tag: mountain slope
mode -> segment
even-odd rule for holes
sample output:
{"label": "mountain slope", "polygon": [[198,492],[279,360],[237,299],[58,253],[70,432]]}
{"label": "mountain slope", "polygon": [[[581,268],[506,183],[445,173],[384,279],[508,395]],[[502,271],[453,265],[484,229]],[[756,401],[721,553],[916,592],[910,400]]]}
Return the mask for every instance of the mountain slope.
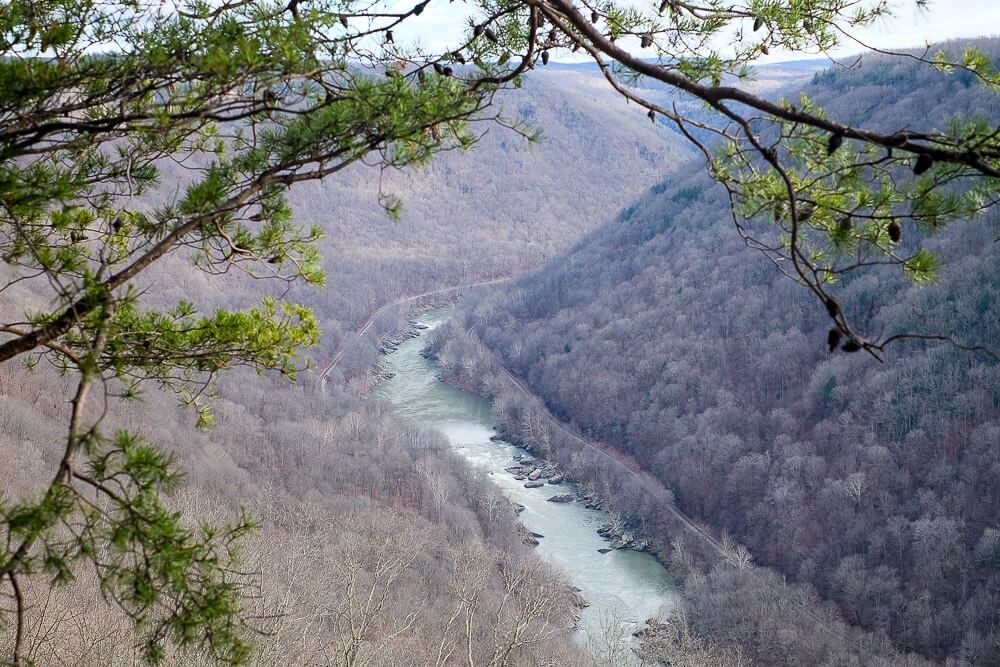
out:
{"label": "mountain slope", "polygon": [[[671,488],[681,508],[747,544],[755,559],[835,603],[844,621],[890,638],[899,649],[982,665],[1000,663],[1000,529],[996,513],[1000,496],[1000,370],[992,358],[948,345],[916,342],[895,346],[886,365],[864,355],[828,354],[824,346],[828,320],[808,294],[743,245],[729,221],[726,197],[696,166],[655,187],[619,217],[532,276],[467,304],[464,322],[561,417],[585,432],[630,454]],[[994,214],[987,220],[955,227],[925,243],[944,258],[946,271],[938,285],[913,287],[896,272],[875,269],[846,279],[838,294],[870,331],[946,333],[963,342],[1000,348],[1000,276]],[[858,70],[822,73],[804,90],[837,117],[892,129],[924,127],[931,118],[944,123],[954,110],[977,110],[998,122],[997,102],[961,77],[946,77],[908,64],[872,59]],[[739,642],[736,617],[751,600],[734,598],[720,605],[722,591],[700,580],[692,603],[706,628]],[[760,661],[803,658],[777,637],[757,638]],[[618,506],[635,524],[651,524],[633,498],[618,498]],[[980,43],[995,55],[999,47],[992,41]]]}

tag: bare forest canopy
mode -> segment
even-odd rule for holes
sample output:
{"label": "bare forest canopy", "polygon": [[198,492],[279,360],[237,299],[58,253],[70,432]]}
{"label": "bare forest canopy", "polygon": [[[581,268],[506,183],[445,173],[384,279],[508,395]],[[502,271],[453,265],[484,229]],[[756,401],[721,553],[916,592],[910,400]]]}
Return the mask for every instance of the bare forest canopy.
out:
{"label": "bare forest canopy", "polygon": [[[592,72],[543,72],[536,72],[521,90],[504,92],[497,100],[497,110],[542,129],[540,141],[531,142],[511,130],[484,122],[474,151],[444,151],[425,167],[385,171],[359,163],[324,181],[303,183],[291,190],[289,202],[298,224],[322,226],[325,234],[318,244],[328,287],[323,289],[292,283],[287,298],[309,303],[316,312],[322,332],[318,345],[305,352],[320,366],[342,347],[346,354],[336,368],[347,379],[366,376],[375,357],[378,335],[357,341],[352,332],[377,308],[396,299],[443,288],[521,274],[572,245],[585,233],[612,217],[645,189],[694,156],[693,150],[669,125],[651,124],[639,109],[631,109]],[[155,266],[146,292],[153,301],[168,304],[187,297],[204,309],[253,303],[276,288],[271,282],[247,280],[241,275],[208,276],[187,270],[182,260],[161,272]],[[166,163],[160,195],[165,202],[185,176],[185,169]],[[398,221],[377,206],[380,191],[391,192],[403,203]],[[375,329],[379,335],[398,326],[391,313],[389,323]],[[148,203],[151,209],[162,203],[155,197]],[[811,76],[808,71],[797,75],[800,82]]]}
{"label": "bare forest canopy", "polygon": [[[643,496],[650,475],[631,477],[578,456],[569,467],[656,542],[684,581],[700,636],[680,624],[646,642],[710,665],[714,656],[816,664],[876,658],[884,665],[957,657],[990,661],[996,657],[995,529],[983,504],[997,481],[989,419],[997,403],[990,357],[957,354],[959,346],[994,345],[993,296],[968,300],[961,280],[989,283],[993,211],[1000,195],[1000,141],[995,131],[996,48],[910,55],[926,71],[899,64],[819,75],[811,89],[832,115],[807,100],[777,99],[806,70],[785,66],[753,83],[749,65],[774,48],[821,53],[888,12],[882,0],[754,0],[705,6],[672,0],[641,10],[607,0],[459,0],[469,17],[440,49],[405,42],[403,29],[453,4],[214,0],[11,0],[0,4],[0,398],[0,485],[0,660],[10,664],[395,664],[537,665],[602,663],[571,640],[575,600],[565,579],[524,546],[511,503],[451,450],[444,437],[393,418],[389,405],[362,397],[381,372],[375,364],[384,340],[406,333],[403,297],[511,277],[573,248],[507,296],[488,297],[467,318],[548,401],[557,416],[631,454],[674,491]],[[726,537],[724,565],[709,567],[693,542],[662,543],[675,497],[684,510],[730,532],[771,569],[747,569],[751,552]],[[460,376],[489,358],[470,333],[437,342],[449,373]],[[930,346],[914,335],[932,321],[947,321],[953,346]],[[927,283],[939,265],[932,249],[953,263],[938,284],[917,292],[900,274]],[[758,256],[743,251],[740,238],[799,278],[798,292]],[[566,50],[592,58],[593,68],[545,66]],[[869,364],[892,349],[908,352],[882,369]],[[732,38],[725,57],[708,49],[720,36]],[[986,209],[978,225],[952,224]],[[625,205],[614,226],[592,231]],[[779,611],[806,610],[786,624]],[[703,158],[725,193],[710,185]]]}
{"label": "bare forest canopy", "polygon": [[[828,351],[828,319],[807,294],[734,233],[724,190],[695,165],[670,176],[570,250],[525,278],[467,299],[457,326],[433,345],[451,377],[498,399],[510,429],[589,479],[633,528],[657,538],[674,574],[683,578],[694,628],[728,644],[742,645],[759,664],[919,663],[921,658],[950,664],[993,665],[1000,663],[1000,373],[995,357],[939,341],[911,340],[892,350],[884,364],[867,355]],[[984,224],[957,224],[938,234],[911,233],[903,248],[928,247],[942,258],[945,268],[938,282],[917,287],[894,267],[874,266],[844,278],[836,290],[852,321],[886,336],[902,330],[947,335],[967,346],[1000,347],[1000,272],[997,215],[989,213]],[[1000,104],[966,77],[938,74],[914,62],[866,56],[857,70],[827,69],[802,89],[837,118],[887,131],[971,111],[995,125],[1000,121]],[[653,498],[630,477],[587,465],[584,453],[549,431],[524,433],[532,409],[502,387],[501,365],[522,378],[554,415],[584,434],[632,456],[673,493],[668,499]],[[752,577],[709,554],[684,530],[649,508],[674,501],[684,512],[745,547],[760,576]],[[825,629],[804,629],[787,620],[803,602],[833,612]],[[978,44],[996,57],[1000,43],[986,39]]]}

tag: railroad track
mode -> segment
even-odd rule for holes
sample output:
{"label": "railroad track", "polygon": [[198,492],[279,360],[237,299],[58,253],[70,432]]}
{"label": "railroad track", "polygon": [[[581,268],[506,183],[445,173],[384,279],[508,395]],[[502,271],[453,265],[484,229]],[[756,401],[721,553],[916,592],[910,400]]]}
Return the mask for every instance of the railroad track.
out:
{"label": "railroad track", "polygon": [[[400,298],[386,303],[371,312],[367,318],[355,332],[355,337],[360,338],[370,329],[376,317],[386,309],[415,301],[424,298],[477,287],[503,283],[514,279],[511,277],[503,277],[489,280],[436,289],[415,295]],[[317,382],[320,389],[325,390],[326,378],[342,357],[344,350],[342,341],[330,361],[318,376]]]}

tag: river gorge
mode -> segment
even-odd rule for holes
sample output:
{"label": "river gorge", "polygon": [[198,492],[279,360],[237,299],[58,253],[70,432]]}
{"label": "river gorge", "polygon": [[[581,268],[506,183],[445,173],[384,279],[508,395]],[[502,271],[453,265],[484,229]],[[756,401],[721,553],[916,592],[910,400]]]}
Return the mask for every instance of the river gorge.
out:
{"label": "river gorge", "polygon": [[606,512],[587,508],[580,502],[549,502],[549,497],[574,491],[570,482],[525,489],[525,482],[515,479],[506,469],[517,464],[522,451],[497,437],[490,403],[483,398],[451,386],[440,380],[437,363],[421,355],[425,335],[446,320],[451,314],[451,308],[441,308],[420,315],[416,320],[422,335],[407,340],[384,358],[393,375],[374,388],[371,395],[391,401],[397,413],[445,433],[454,449],[473,465],[487,473],[513,503],[524,506],[519,519],[529,531],[541,535],[537,549],[539,556],[560,567],[590,604],[583,611],[579,625],[581,642],[623,621],[631,631],[648,618],[666,613],[679,602],[670,574],[650,554],[627,550],[606,550],[611,546],[596,530],[610,519]]}

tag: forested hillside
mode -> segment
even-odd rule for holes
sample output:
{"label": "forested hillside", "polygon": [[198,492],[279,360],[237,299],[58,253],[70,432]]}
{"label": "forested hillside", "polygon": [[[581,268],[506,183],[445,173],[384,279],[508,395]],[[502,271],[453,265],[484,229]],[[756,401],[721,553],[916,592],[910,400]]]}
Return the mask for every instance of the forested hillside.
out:
{"label": "forested hillside", "polygon": [[[381,402],[360,400],[382,336],[405,328],[404,312],[387,312],[361,341],[350,333],[378,306],[399,297],[524,271],[565,247],[651,183],[686,151],[672,132],[639,114],[623,125],[620,105],[592,72],[556,76],[540,72],[501,105],[513,118],[530,121],[545,132],[536,144],[498,126],[483,123],[484,136],[474,151],[445,154],[421,172],[382,174],[360,165],[335,178],[291,190],[291,202],[297,222],[325,229],[322,245],[328,288],[320,290],[237,274],[210,275],[169,257],[137,285],[154,305],[190,300],[202,311],[251,304],[273,292],[313,306],[324,334],[318,347],[306,352],[320,365],[341,347],[346,350],[321,393],[312,373],[301,373],[299,381],[237,369],[222,377],[210,402],[216,425],[197,431],[194,411],[179,407],[178,397],[144,384],[142,402],[126,404],[109,397],[106,433],[125,427],[174,455],[186,477],[171,506],[201,520],[232,520],[243,505],[261,526],[243,549],[245,569],[238,580],[248,596],[250,625],[259,631],[260,664],[437,664],[459,651],[486,665],[499,653],[520,664],[571,664],[584,658],[568,643],[575,609],[566,581],[521,544],[513,513],[498,489],[453,454],[443,436],[403,423]],[[24,584],[30,614],[25,653],[42,664],[125,664],[142,654],[128,617],[99,601],[102,596],[88,576],[53,593],[41,576]],[[46,363],[33,369],[7,364],[0,369],[0,457],[11,464],[0,467],[0,501],[33,496],[53,474],[67,415],[61,398],[70,384]],[[0,308],[10,321],[46,306],[46,296],[13,284],[0,293]],[[165,164],[159,206],[177,194],[185,169]],[[394,223],[378,206],[379,177],[383,190],[403,198],[402,220]],[[170,664],[195,664],[203,655],[169,655]],[[15,636],[4,629],[0,649],[8,653]],[[622,183],[610,196],[604,185],[609,178]],[[582,200],[591,214],[574,216]]]}
{"label": "forested hillside", "polygon": [[[240,569],[232,578],[247,597],[245,615],[256,632],[255,665],[432,663],[470,645],[478,662],[509,649],[523,665],[579,660],[568,639],[575,609],[566,581],[523,546],[514,529],[514,511],[497,512],[500,491],[475,475],[439,434],[400,423],[383,404],[365,401],[331,387],[325,396],[275,380],[236,373],[214,404],[217,426],[204,433],[190,428],[191,413],[175,406],[175,398],[153,393],[138,411],[112,403],[108,428],[131,428],[177,457],[185,472],[183,487],[171,498],[170,509],[192,513],[201,521],[231,522],[238,507],[245,507],[261,526],[240,547]],[[114,606],[105,605],[90,574],[52,591],[40,580],[27,580],[24,593],[34,613],[27,632],[29,653],[41,664],[130,664],[143,654],[130,620]],[[8,463],[3,470],[3,490],[10,498],[35,492],[55,464],[48,443],[62,431],[62,415],[49,398],[61,381],[48,371],[6,372],[0,379],[0,452]],[[166,657],[169,665],[218,664],[207,656],[179,652]],[[447,625],[447,619],[461,612],[463,625]],[[467,610],[463,600],[478,599],[477,608]],[[6,649],[13,636],[4,633],[0,643]]]}
{"label": "forested hillside", "polygon": [[[880,0],[796,0],[638,5],[610,0],[329,2],[10,0],[0,5],[0,460],[0,662],[11,665],[526,665],[743,667],[768,664],[927,667],[934,662],[1000,664],[1000,526],[996,524],[997,340],[994,224],[1000,203],[1000,45],[913,54],[820,72],[814,60],[757,69],[761,59],[835,54],[858,38],[896,10]],[[467,311],[451,323],[412,312],[476,290]],[[787,258],[812,299],[738,242],[730,222],[782,269]],[[937,250],[951,269],[936,286],[918,291],[898,271],[926,280],[935,262],[925,249]],[[443,384],[441,376],[493,398],[492,404]],[[984,210],[989,223],[953,225]],[[798,99],[801,86],[830,111]]]}
{"label": "forested hillside", "polygon": [[[319,224],[325,231],[322,247],[328,290],[297,289],[295,297],[316,307],[324,333],[316,354],[323,361],[343,342],[350,348],[338,368],[348,376],[366,374],[373,360],[371,344],[354,345],[349,333],[373,309],[393,299],[443,287],[520,274],[570,246],[585,233],[606,220],[691,153],[691,149],[669,126],[652,124],[641,112],[628,109],[596,72],[537,71],[527,78],[522,89],[504,93],[494,110],[510,120],[528,123],[542,134],[534,143],[513,131],[485,121],[477,126],[482,138],[471,151],[455,151],[439,155],[427,168],[384,172],[358,165],[333,178],[295,188],[291,202],[299,224]],[[378,205],[379,190],[402,198],[401,220],[393,221]],[[193,292],[202,294],[219,288],[206,284]]]}
{"label": "forested hillside", "polygon": [[[465,303],[462,331],[435,348],[454,376],[488,394],[499,386],[480,372],[490,364],[474,346],[479,339],[541,396],[551,411],[584,433],[628,453],[672,490],[679,508],[747,546],[755,561],[833,603],[844,622],[889,638],[898,649],[942,661],[991,666],[1000,662],[1000,375],[995,357],[939,342],[905,341],[891,345],[884,364],[868,355],[826,351],[829,320],[813,298],[744,244],[733,228],[727,197],[697,166],[667,178],[602,228],[533,275]],[[937,284],[916,287],[897,271],[875,268],[846,276],[835,293],[854,318],[877,336],[908,332],[951,335],[959,344],[1000,350],[1000,280],[996,216],[924,239],[914,229],[904,229],[905,249],[925,246],[943,258],[945,268]],[[947,76],[913,62],[867,57],[860,69],[828,69],[803,89],[834,117],[889,130],[944,125],[957,110],[978,112],[996,124],[1000,108],[965,75]],[[703,566],[691,577],[682,534],[643,512],[641,494],[608,498],[631,522],[659,536],[666,556],[686,579],[695,624],[716,636],[751,647],[762,664],[812,664],[806,640],[760,631],[768,606],[729,569]],[[979,45],[996,56],[998,43],[983,40]]]}

